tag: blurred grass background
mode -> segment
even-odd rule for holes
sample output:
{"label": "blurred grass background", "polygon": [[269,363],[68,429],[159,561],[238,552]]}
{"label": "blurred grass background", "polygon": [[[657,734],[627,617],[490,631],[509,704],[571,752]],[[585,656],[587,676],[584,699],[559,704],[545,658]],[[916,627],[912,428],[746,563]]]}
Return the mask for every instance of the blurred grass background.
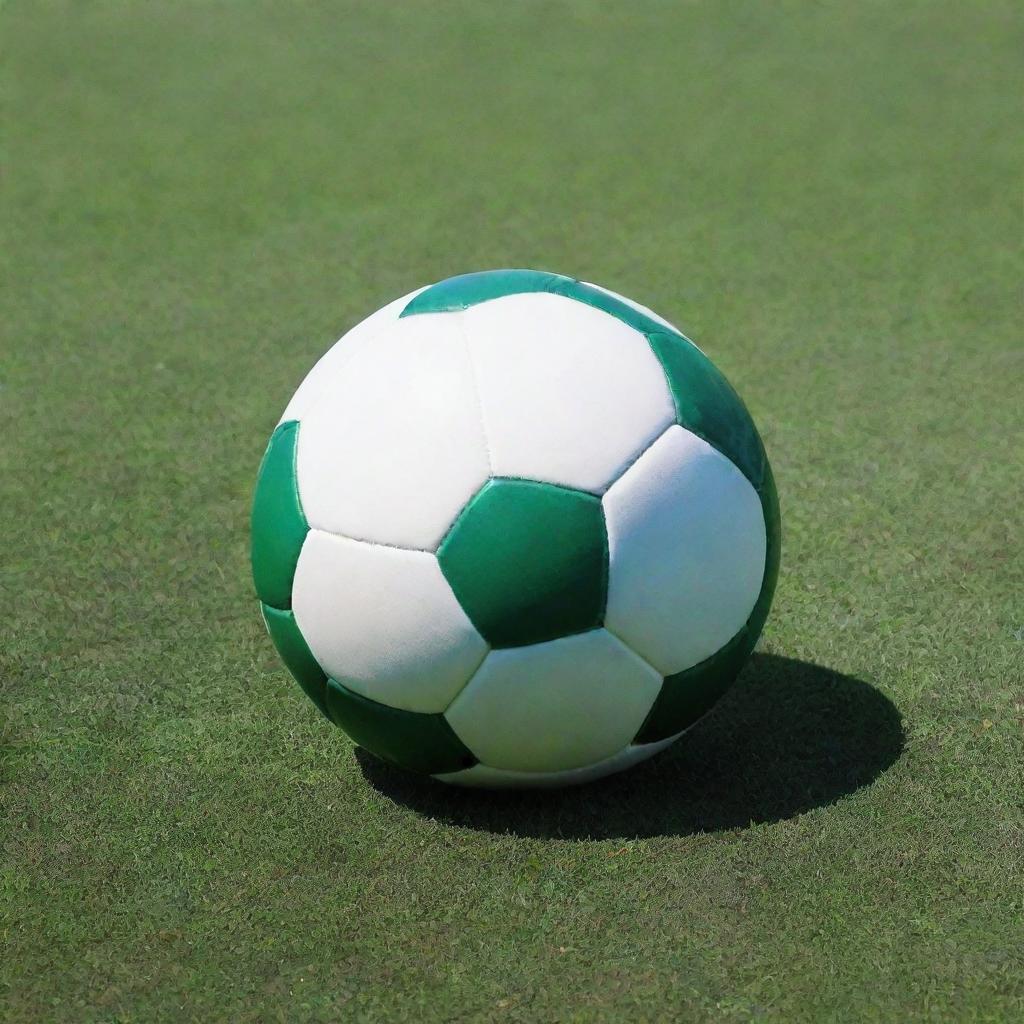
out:
{"label": "blurred grass background", "polygon": [[[1024,1013],[1022,784],[1024,780],[1024,563],[1021,558],[1022,17],[1011,3],[466,3],[6,2],[0,9],[3,121],[0,358],[3,714],[0,1017],[17,1021],[406,1020],[1015,1021]],[[318,355],[355,320],[420,283],[493,266],[527,266],[580,276],[637,298],[681,325],[734,381],[761,427],[779,480],[784,526],[783,571],[765,649],[869,683],[902,714],[906,746],[887,772],[839,801],[802,799],[801,750],[780,748],[773,775],[805,813],[723,825],[691,785],[686,748],[629,777],[549,802],[494,804],[485,813],[434,795],[431,814],[389,794],[294,689],[263,634],[247,571],[247,503],[263,444],[292,390]],[[757,667],[687,750],[736,737],[721,720],[750,693],[771,700]],[[625,807],[659,807],[658,828],[617,829]],[[836,743],[830,769],[856,778],[862,749]]]}

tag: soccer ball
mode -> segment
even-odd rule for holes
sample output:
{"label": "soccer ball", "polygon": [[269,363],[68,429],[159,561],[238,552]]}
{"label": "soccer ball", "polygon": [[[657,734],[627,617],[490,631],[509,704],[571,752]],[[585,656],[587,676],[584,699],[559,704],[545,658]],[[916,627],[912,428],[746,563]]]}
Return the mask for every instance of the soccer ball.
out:
{"label": "soccer ball", "polygon": [[779,511],[772,475],[759,435],[741,400],[708,358],[665,319],[614,292],[552,273],[504,269],[452,278],[397,299],[352,329],[322,357],[299,387],[271,438],[258,475],[252,518],[252,567],[266,626],[285,664],[323,714],[369,751],[408,769],[454,783],[489,786],[557,785],[584,782],[625,768],[662,750],[708,711],[737,675],[760,634],[773,594],[779,559]]}

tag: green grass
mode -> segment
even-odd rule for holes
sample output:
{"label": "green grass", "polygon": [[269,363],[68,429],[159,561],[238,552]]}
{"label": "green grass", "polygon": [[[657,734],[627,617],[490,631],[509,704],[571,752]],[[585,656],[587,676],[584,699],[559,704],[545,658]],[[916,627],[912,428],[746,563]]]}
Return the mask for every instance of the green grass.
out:
{"label": "green grass", "polygon": [[[4,53],[0,482],[3,724],[0,1015],[5,1022],[322,1021],[1017,1021],[1024,1012],[1024,574],[1021,490],[1021,22],[1008,3],[275,3],[6,2],[0,13]],[[356,754],[291,685],[263,633],[247,570],[247,515],[255,469],[274,421],[309,364],[349,325],[394,296],[452,273],[500,265],[545,268],[608,284],[677,320],[733,379],[762,427],[778,478],[784,525],[783,571],[763,649],[721,709],[664,759],[605,785],[548,797],[466,796],[417,786]]]}

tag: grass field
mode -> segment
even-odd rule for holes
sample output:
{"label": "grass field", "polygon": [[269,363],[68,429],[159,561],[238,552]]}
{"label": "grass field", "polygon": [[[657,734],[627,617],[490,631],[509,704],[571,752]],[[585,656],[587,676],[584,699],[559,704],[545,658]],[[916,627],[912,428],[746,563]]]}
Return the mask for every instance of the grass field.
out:
{"label": "grass field", "polygon": [[[1024,515],[1022,508],[1022,20],[1008,3],[238,3],[7,2],[0,9],[4,57],[0,480],[3,726],[0,1016],[7,1024],[196,1021],[1016,1021],[1024,1019]],[[581,276],[633,296],[681,324],[732,378],[763,429],[783,505],[783,571],[762,649],[719,710],[662,759],[610,782],[562,794],[500,797],[438,790],[381,767],[328,727],[288,679],[261,627],[248,572],[248,506],[261,450],[291,391],[320,352],[351,324],[394,296],[454,272],[521,265]]]}

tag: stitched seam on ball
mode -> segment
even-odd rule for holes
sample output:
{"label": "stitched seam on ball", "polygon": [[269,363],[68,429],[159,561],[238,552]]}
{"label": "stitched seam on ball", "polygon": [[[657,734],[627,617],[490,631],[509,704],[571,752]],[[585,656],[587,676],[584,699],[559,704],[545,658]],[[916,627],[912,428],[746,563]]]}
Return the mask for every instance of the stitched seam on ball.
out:
{"label": "stitched seam on ball", "polygon": [[601,518],[602,534],[602,591],[603,597],[597,625],[603,626],[606,618],[610,585],[610,543],[607,520],[604,509],[603,502],[599,501],[598,506]]}
{"label": "stitched seam on ball", "polygon": [[605,623],[602,628],[631,654],[648,667],[660,678],[664,680],[665,674],[642,655],[627,641],[614,630]]}
{"label": "stitched seam on ball", "polygon": [[[448,712],[456,701],[460,698],[482,669],[484,664],[494,649],[490,643],[485,640],[486,650],[480,661],[469,676],[465,680],[459,690],[451,699],[441,713],[446,717]],[[446,718],[449,725],[463,744],[469,749],[468,746],[455,729],[451,722]],[[483,635],[477,630],[478,635]]]}
{"label": "stitched seam on ball", "polygon": [[372,540],[317,526],[309,525],[310,532],[318,532],[336,538],[372,547],[379,547],[403,552],[436,555],[436,550],[413,547]]}
{"label": "stitched seam on ball", "polygon": [[674,427],[679,426],[673,409],[672,420],[655,435],[638,451],[628,460],[622,469],[596,496],[602,499],[618,481],[622,479],[637,462],[669,431]]}

